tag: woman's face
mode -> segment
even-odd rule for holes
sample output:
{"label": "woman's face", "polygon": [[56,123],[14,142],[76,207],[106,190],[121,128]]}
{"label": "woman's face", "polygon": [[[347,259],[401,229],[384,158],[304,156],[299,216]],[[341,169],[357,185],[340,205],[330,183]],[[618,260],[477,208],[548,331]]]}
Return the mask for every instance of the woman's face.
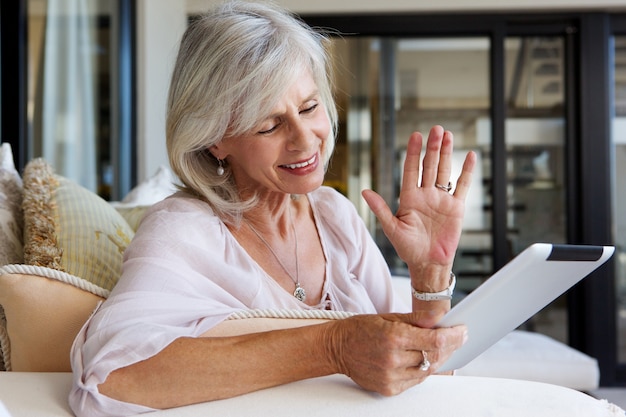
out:
{"label": "woman's face", "polygon": [[307,72],[302,75],[287,89],[286,93],[272,111],[271,116],[264,120],[251,132],[238,136],[227,138],[212,148],[213,154],[220,158],[226,160],[233,173],[235,182],[244,197],[255,192],[261,196],[265,193],[305,194],[314,190],[322,184],[324,176],[324,167],[321,159],[323,148],[330,133],[330,123],[325,109],[320,98],[316,84],[310,74]]}

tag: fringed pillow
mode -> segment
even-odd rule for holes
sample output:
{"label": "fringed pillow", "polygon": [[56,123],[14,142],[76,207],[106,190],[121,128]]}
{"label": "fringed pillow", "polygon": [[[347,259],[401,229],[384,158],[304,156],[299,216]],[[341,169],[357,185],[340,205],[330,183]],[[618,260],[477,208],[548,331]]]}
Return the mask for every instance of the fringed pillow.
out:
{"label": "fringed pillow", "polygon": [[111,290],[120,276],[124,251],[134,235],[134,232],[123,217],[107,202],[99,196],[68,179],[54,174],[52,169],[43,159],[35,159],[26,166],[23,177],[24,185],[24,197],[23,204],[25,229],[24,248],[24,263],[63,271],[91,282],[104,289]]}
{"label": "fringed pillow", "polygon": [[66,178],[55,174],[50,166],[42,159],[35,159],[26,166],[23,174],[24,264],[4,265],[0,270],[0,302],[6,317],[5,327],[0,321],[0,345],[8,371],[69,371],[69,351],[74,338],[97,304],[107,296],[120,277],[124,251],[134,235],[133,230],[115,208],[94,193]]}

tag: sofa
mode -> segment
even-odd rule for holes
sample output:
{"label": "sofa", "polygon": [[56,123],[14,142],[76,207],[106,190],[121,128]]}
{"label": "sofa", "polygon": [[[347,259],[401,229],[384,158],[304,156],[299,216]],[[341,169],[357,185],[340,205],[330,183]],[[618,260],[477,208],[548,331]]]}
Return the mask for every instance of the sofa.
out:
{"label": "sofa", "polygon": [[[168,168],[163,167],[152,177],[140,184],[119,202],[108,202],[74,182],[55,173],[51,166],[40,158],[30,161],[20,174],[15,168],[10,146],[4,142],[0,148],[0,372],[0,416],[72,416],[66,400],[72,382],[69,353],[73,339],[96,306],[107,297],[120,275],[123,251],[132,238],[146,208],[173,192],[175,179]],[[263,415],[371,415],[483,416],[488,415],[576,416],[624,416],[624,411],[612,404],[583,393],[598,388],[599,374],[597,360],[544,335],[515,330],[453,376],[436,376],[398,396],[386,397],[363,391],[345,376],[336,375],[308,380],[269,389],[230,399],[161,411],[155,414],[176,416],[215,415]],[[318,317],[303,317],[292,311],[246,311],[229,319],[230,326],[240,331],[257,331],[267,325],[280,326],[289,321],[343,319],[342,313],[323,313]],[[394,288],[410,301],[409,279],[394,276]]]}

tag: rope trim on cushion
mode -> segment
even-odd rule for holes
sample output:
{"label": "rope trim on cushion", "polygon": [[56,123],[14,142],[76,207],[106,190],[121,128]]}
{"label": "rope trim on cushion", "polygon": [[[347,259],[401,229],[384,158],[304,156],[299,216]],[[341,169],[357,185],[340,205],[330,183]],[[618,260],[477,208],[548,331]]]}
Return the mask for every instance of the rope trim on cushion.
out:
{"label": "rope trim on cushion", "polygon": [[339,319],[344,319],[355,315],[355,313],[341,311],[323,310],[303,310],[271,309],[255,309],[251,310],[242,310],[231,314],[228,318],[228,320],[255,318],[269,318],[292,319],[330,319],[334,320]]}
{"label": "rope trim on cushion", "polygon": [[84,279],[62,271],[33,265],[13,264],[0,267],[0,275],[9,273],[33,275],[41,276],[47,278],[56,280],[73,286],[101,297],[106,298],[110,295],[110,291],[102,288]]}

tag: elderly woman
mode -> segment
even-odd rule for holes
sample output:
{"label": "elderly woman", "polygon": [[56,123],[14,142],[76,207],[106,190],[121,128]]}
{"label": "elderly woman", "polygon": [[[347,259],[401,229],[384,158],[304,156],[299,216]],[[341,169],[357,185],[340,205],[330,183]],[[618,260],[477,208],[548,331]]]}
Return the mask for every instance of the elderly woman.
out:
{"label": "elderly woman", "polygon": [[[448,193],[453,136],[438,126],[431,129],[421,167],[422,136],[415,132],[409,140],[398,212],[394,215],[380,196],[369,190],[362,194],[410,272],[414,297],[411,313],[393,293],[389,269],[352,204],[339,193],[321,184],[332,152],[337,116],[331,93],[323,37],[277,7],[236,1],[223,4],[191,25],[183,37],[171,83],[167,119],[167,143],[171,166],[183,184],[181,191],[150,208],[126,253],[121,280],[78,335],[71,355],[75,377],[69,403],[78,416],[127,415],[234,396],[302,379],[338,373],[346,374],[363,388],[387,395],[396,394],[424,380],[467,339],[464,327],[433,329],[438,318],[450,308],[450,296],[454,281],[451,269],[461,230],[465,199],[476,157],[469,153],[453,193]],[[347,311],[356,315],[344,319],[268,328],[240,334],[228,328],[228,317],[239,310],[282,309]]]}

